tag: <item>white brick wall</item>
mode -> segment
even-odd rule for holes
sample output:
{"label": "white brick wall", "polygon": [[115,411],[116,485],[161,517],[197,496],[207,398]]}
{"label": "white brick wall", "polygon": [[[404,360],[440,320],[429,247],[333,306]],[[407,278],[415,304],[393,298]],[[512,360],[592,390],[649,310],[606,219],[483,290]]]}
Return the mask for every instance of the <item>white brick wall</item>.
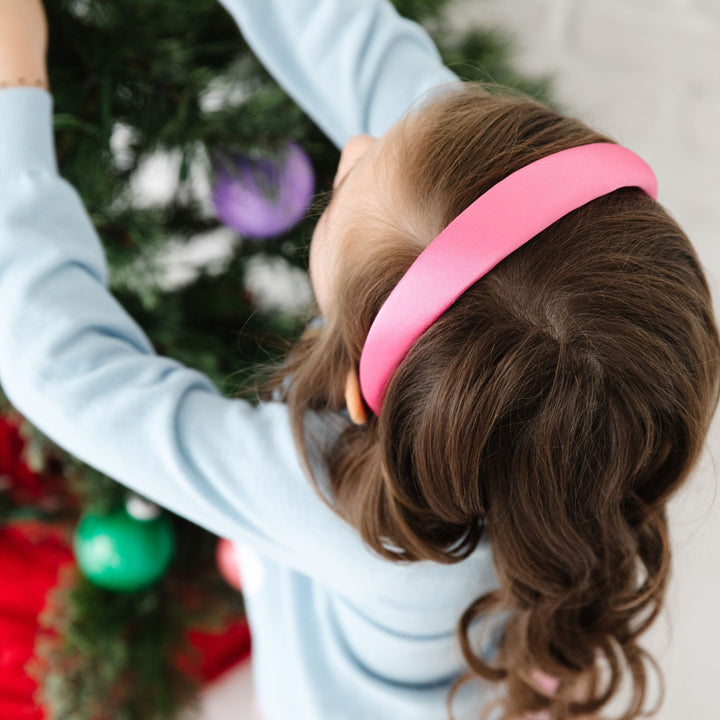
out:
{"label": "white brick wall", "polygon": [[[555,96],[569,114],[579,117],[640,154],[655,170],[659,184],[659,199],[688,233],[707,272],[715,297],[716,312],[720,319],[720,0],[458,0],[454,13],[458,23],[500,26],[516,40],[516,65],[529,74],[551,73],[555,81]],[[720,670],[720,512],[717,484],[718,451],[720,447],[720,417],[716,416],[709,446],[692,481],[670,507],[674,561],[673,576],[669,590],[668,608],[643,642],[659,662],[665,676],[667,695],[657,720],[713,720],[720,717],[720,696],[717,689]]]}

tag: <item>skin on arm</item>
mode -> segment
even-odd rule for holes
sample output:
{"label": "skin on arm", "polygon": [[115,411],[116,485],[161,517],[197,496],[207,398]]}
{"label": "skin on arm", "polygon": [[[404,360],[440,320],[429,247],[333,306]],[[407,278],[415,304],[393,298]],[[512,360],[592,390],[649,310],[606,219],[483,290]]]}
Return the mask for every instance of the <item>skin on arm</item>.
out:
{"label": "skin on arm", "polygon": [[43,3],[39,0],[0,0],[0,88],[32,85],[48,88],[47,60],[48,30],[47,19]]}

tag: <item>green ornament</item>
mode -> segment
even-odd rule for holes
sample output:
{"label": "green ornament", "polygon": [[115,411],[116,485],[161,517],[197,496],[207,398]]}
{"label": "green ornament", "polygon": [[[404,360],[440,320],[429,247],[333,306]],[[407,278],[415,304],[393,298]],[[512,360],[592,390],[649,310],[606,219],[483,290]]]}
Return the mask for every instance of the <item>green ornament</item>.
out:
{"label": "green ornament", "polygon": [[95,585],[118,592],[135,592],[151,585],[163,576],[174,554],[174,537],[171,523],[166,514],[150,515],[148,519],[137,519],[124,508],[108,515],[98,515],[88,514],[82,517],[75,531],[73,541],[75,557],[83,575]]}

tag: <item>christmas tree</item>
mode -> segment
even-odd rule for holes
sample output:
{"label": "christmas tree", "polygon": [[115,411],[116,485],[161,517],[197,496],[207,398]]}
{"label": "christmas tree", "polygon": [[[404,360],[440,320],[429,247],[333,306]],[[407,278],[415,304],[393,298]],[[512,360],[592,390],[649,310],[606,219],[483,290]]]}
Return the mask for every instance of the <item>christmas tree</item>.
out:
{"label": "christmas tree", "polygon": [[[340,152],[271,78],[245,43],[231,17],[216,0],[188,3],[170,0],[57,0],[45,3],[50,30],[48,62],[59,173],[77,189],[104,244],[109,262],[111,291],[145,331],[158,352],[206,373],[226,396],[254,400],[260,370],[278,362],[306,325],[310,292],[307,280],[308,247],[322,194],[331,187]],[[29,670],[40,686],[41,718],[85,720],[104,718],[142,720],[174,717],[195,699],[203,675],[189,671],[187,631],[190,627],[221,629],[242,615],[242,597],[225,557],[223,540],[139,497],[55,446],[0,397],[0,522],[6,529],[24,527],[24,552],[41,551],[40,527],[53,528],[72,548],[72,562],[49,596],[34,643],[37,662]],[[450,32],[448,0],[396,0],[399,13],[426,26],[447,65],[465,80],[488,80],[516,87],[547,102],[548,81],[527,81],[512,71],[506,39],[497,33],[478,29]],[[10,564],[3,581],[22,595],[23,581]],[[291,287],[290,300],[268,293],[268,286]],[[9,534],[3,534],[0,559],[9,561]],[[12,593],[0,591],[0,636],[3,610]]]}

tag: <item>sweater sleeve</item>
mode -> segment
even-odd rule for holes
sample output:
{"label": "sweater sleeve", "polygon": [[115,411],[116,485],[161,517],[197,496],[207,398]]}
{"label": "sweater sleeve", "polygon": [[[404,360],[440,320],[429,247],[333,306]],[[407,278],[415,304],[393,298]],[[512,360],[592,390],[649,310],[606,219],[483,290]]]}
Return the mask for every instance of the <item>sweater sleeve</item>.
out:
{"label": "sweater sleeve", "polygon": [[[319,499],[302,469],[293,439],[286,405],[278,403],[251,404],[239,399],[226,399],[204,374],[157,354],[146,335],[108,290],[108,267],[103,247],[77,191],[58,174],[53,133],[53,98],[45,89],[17,86],[0,91],[0,384],[13,405],[54,442],[120,483],[214,533],[251,546],[271,558],[337,588],[362,596],[385,575],[392,584],[397,574],[369,555],[358,534]],[[443,69],[434,46],[421,28],[398,17],[388,2],[373,0],[299,0],[292,2],[264,1],[227,4],[248,22],[246,29],[267,51],[260,56],[287,85],[297,83],[293,94],[340,147],[354,133],[382,134],[423,90],[455,77]],[[313,32],[301,31],[309,20]]]}
{"label": "sweater sleeve", "polygon": [[108,290],[108,271],[103,247],[77,191],[57,173],[52,122],[53,97],[43,88],[22,87],[0,90],[0,384],[13,405],[49,438],[88,464],[148,498],[220,536],[248,544],[277,561],[333,585],[355,586],[345,555],[355,558],[355,572],[360,578],[369,561],[356,531],[333,513],[317,495],[303,472],[293,441],[287,406],[273,402],[254,405],[243,400],[226,398],[205,375],[170,358],[157,355],[146,335]]}
{"label": "sweater sleeve", "polygon": [[399,15],[389,0],[219,0],[234,19],[248,44],[275,79],[340,149],[352,135],[367,133],[379,137],[396,122],[414,101],[432,88],[459,81],[458,77],[443,64],[437,49],[429,35],[420,25]]}

